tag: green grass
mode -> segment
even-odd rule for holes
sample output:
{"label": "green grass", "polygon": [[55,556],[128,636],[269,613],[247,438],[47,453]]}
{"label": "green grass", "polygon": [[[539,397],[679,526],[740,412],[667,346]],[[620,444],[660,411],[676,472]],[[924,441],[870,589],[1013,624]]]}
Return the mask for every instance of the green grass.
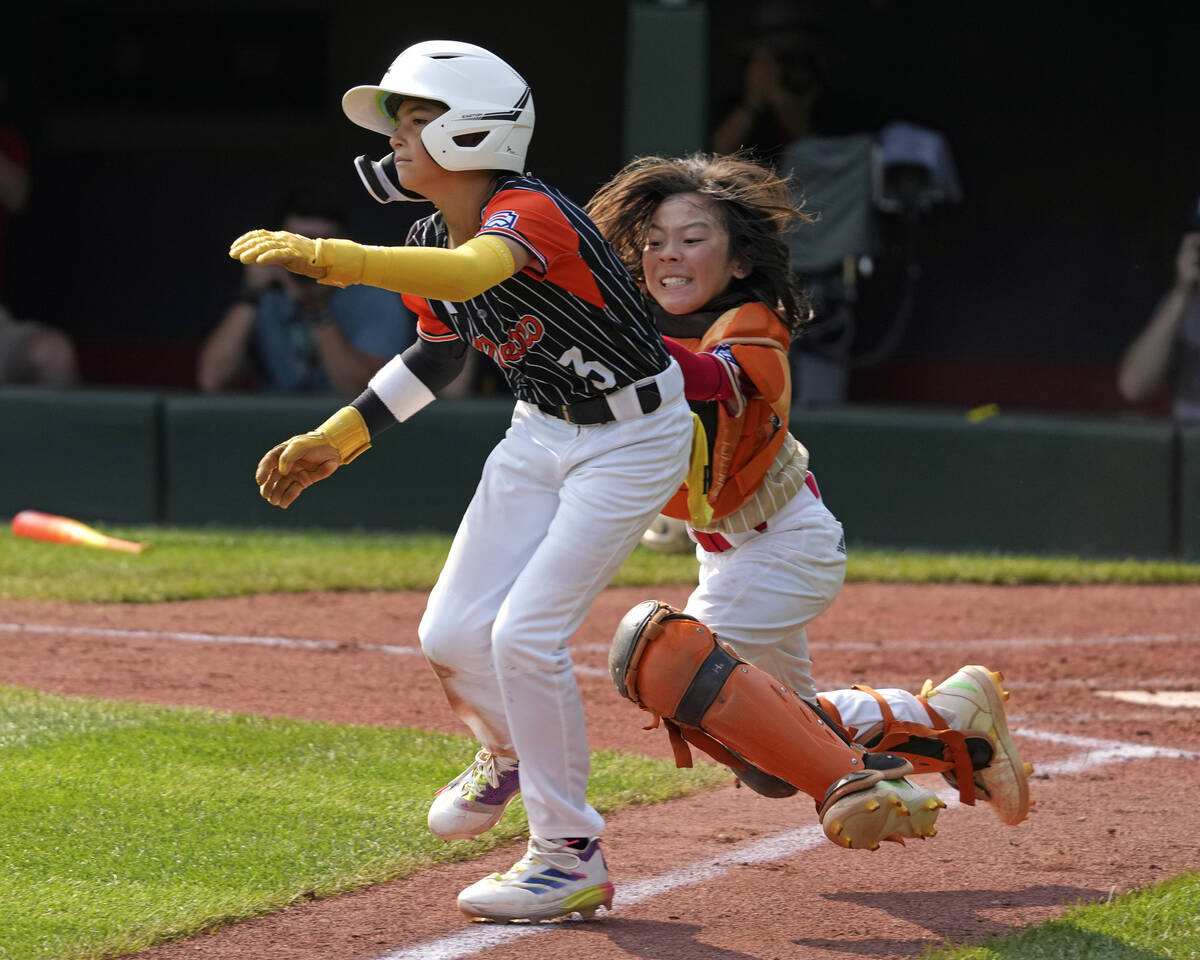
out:
{"label": "green grass", "polygon": [[[474,843],[442,843],[429,834],[424,822],[431,791],[457,774],[476,747],[471,740],[417,731],[329,724],[60,696],[0,686],[0,752],[5,757],[0,792],[4,842],[0,849],[0,957],[39,960],[108,956],[198,932],[224,921],[259,915],[304,898],[323,897],[406,874],[431,862],[474,856],[522,836],[526,822],[518,799],[496,829]],[[679,771],[668,761],[597,752],[588,794],[600,812],[686,794],[728,782],[728,772],[710,763]]]}
{"label": "green grass", "polygon": [[[70,600],[80,602],[151,602],[209,597],[320,590],[424,590],[432,586],[450,545],[447,536],[190,528],[127,527],[93,524],[105,534],[151,543],[147,551],[134,555],[82,546],[56,545],[0,533],[0,599]],[[847,577],[849,581],[942,582],[999,584],[1156,583],[1200,583],[1200,564],[976,554],[950,554],[850,549]],[[653,586],[694,582],[698,565],[690,554],[663,555],[638,547],[619,572],[613,584]]]}
{"label": "green grass", "polygon": [[1193,872],[1148,889],[1130,892],[1103,903],[1076,906],[1053,920],[1005,938],[994,938],[974,946],[962,944],[924,952],[920,960],[1198,960],[1200,956],[1200,874]]}

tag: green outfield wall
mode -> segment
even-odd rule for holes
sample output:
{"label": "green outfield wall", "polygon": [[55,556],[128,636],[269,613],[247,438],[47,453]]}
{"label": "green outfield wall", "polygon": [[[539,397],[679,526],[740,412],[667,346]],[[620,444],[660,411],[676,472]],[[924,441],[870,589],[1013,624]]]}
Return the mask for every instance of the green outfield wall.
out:
{"label": "green outfield wall", "polygon": [[904,412],[887,409],[844,408],[796,413],[791,430],[810,450],[810,467],[830,507],[842,520],[849,542],[881,546],[944,549],[990,549],[1004,552],[1067,553],[1088,556],[1173,556],[1177,550],[1174,427],[1167,423],[1130,423],[1101,419],[1000,415],[973,422],[963,413]]}
{"label": "green outfield wall", "polygon": [[0,387],[0,430],[9,451],[0,484],[0,513],[7,516],[28,508],[70,516],[117,522],[144,523],[160,521],[165,515],[162,446],[162,397],[153,393],[29,389]]}
{"label": "green outfield wall", "polygon": [[1181,556],[1190,560],[1200,561],[1200,425],[1180,430],[1179,447],[1180,468],[1179,473],[1179,551]]}
{"label": "green outfield wall", "polygon": [[293,507],[283,511],[262,500],[254,480],[255,467],[264,453],[281,440],[308,431],[325,420],[343,401],[332,398],[169,397],[164,403],[164,494],[169,522],[181,524],[229,524],[241,526],[339,527],[454,531],[475,487],[486,455],[503,435],[511,414],[511,403],[472,400],[444,401],[430,405],[409,421],[381,433],[373,447],[330,479],[307,490]]}
{"label": "green outfield wall", "polygon": [[[258,495],[252,474],[260,457],[277,441],[315,427],[343,401],[332,397],[207,396],[115,391],[0,388],[0,418],[11,454],[0,488],[0,516],[32,508],[95,522],[269,527],[367,528],[453,532],[473,490],[484,460],[507,426],[512,404],[505,399],[441,400],[379,436],[374,447],[328,482],[313,487],[287,512],[271,507]],[[1200,428],[1177,429],[1171,422],[1002,414],[975,422],[963,412],[847,407],[795,410],[793,432],[810,450],[810,466],[828,505],[843,522],[850,545],[909,548],[1200,560]]]}

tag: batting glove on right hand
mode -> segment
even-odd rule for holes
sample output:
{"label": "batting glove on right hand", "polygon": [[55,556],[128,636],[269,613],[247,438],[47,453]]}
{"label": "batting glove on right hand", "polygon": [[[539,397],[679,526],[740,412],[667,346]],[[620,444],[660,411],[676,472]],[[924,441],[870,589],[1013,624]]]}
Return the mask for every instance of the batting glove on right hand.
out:
{"label": "batting glove on right hand", "polygon": [[245,233],[231,244],[229,255],[242,263],[279,264],[292,272],[316,279],[323,279],[329,272],[328,265],[317,265],[317,242],[309,238],[286,231],[273,231],[259,229]]}

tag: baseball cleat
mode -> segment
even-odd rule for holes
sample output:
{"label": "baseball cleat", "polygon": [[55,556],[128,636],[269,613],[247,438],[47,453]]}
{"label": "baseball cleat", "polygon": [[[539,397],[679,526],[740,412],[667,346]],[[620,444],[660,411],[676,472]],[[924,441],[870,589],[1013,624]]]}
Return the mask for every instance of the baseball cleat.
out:
{"label": "baseball cleat", "polygon": [[428,813],[427,823],[433,834],[443,840],[472,839],[491,829],[502,817],[506,808],[519,791],[518,760],[493,755],[485,749],[481,749],[472,764],[457,777],[438,791]]}
{"label": "baseball cleat", "polygon": [[[976,790],[992,807],[997,817],[1006,824],[1015,825],[1025,820],[1032,802],[1029,796],[1029,777],[1033,771],[1032,764],[1024,763],[1008,729],[1004,704],[1010,694],[1001,688],[1002,674],[978,665],[965,666],[935,687],[930,680],[926,681],[919,697],[938,710],[953,712],[959,718],[960,729],[979,731],[987,735],[994,743],[994,754],[989,765],[975,772]],[[945,775],[948,782],[957,787],[953,776]]]}
{"label": "baseball cleat", "polygon": [[582,851],[555,841],[531,837],[525,854],[508,872],[492,874],[464,889],[458,896],[457,904],[462,913],[471,919],[505,922],[524,921],[538,922],[577,913],[586,919],[592,918],[600,905],[611,911],[614,889],[597,839],[592,838]]}
{"label": "baseball cleat", "polygon": [[821,813],[822,826],[827,837],[840,847],[876,850],[881,841],[888,840],[903,843],[905,837],[923,839],[936,835],[935,822],[939,812],[947,805],[936,794],[905,779],[881,780],[865,789],[843,795]]}

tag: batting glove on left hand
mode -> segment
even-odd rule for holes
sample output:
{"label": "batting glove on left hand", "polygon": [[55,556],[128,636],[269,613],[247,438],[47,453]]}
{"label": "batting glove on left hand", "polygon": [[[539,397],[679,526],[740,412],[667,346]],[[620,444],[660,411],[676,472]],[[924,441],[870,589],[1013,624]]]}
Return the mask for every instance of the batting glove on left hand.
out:
{"label": "batting glove on left hand", "polygon": [[260,461],[255,477],[260,493],[268,502],[285,509],[306,489],[314,483],[329,476],[342,465],[350,462],[370,447],[370,434],[360,414],[354,407],[346,406],[338,411],[317,428],[273,447]]}

